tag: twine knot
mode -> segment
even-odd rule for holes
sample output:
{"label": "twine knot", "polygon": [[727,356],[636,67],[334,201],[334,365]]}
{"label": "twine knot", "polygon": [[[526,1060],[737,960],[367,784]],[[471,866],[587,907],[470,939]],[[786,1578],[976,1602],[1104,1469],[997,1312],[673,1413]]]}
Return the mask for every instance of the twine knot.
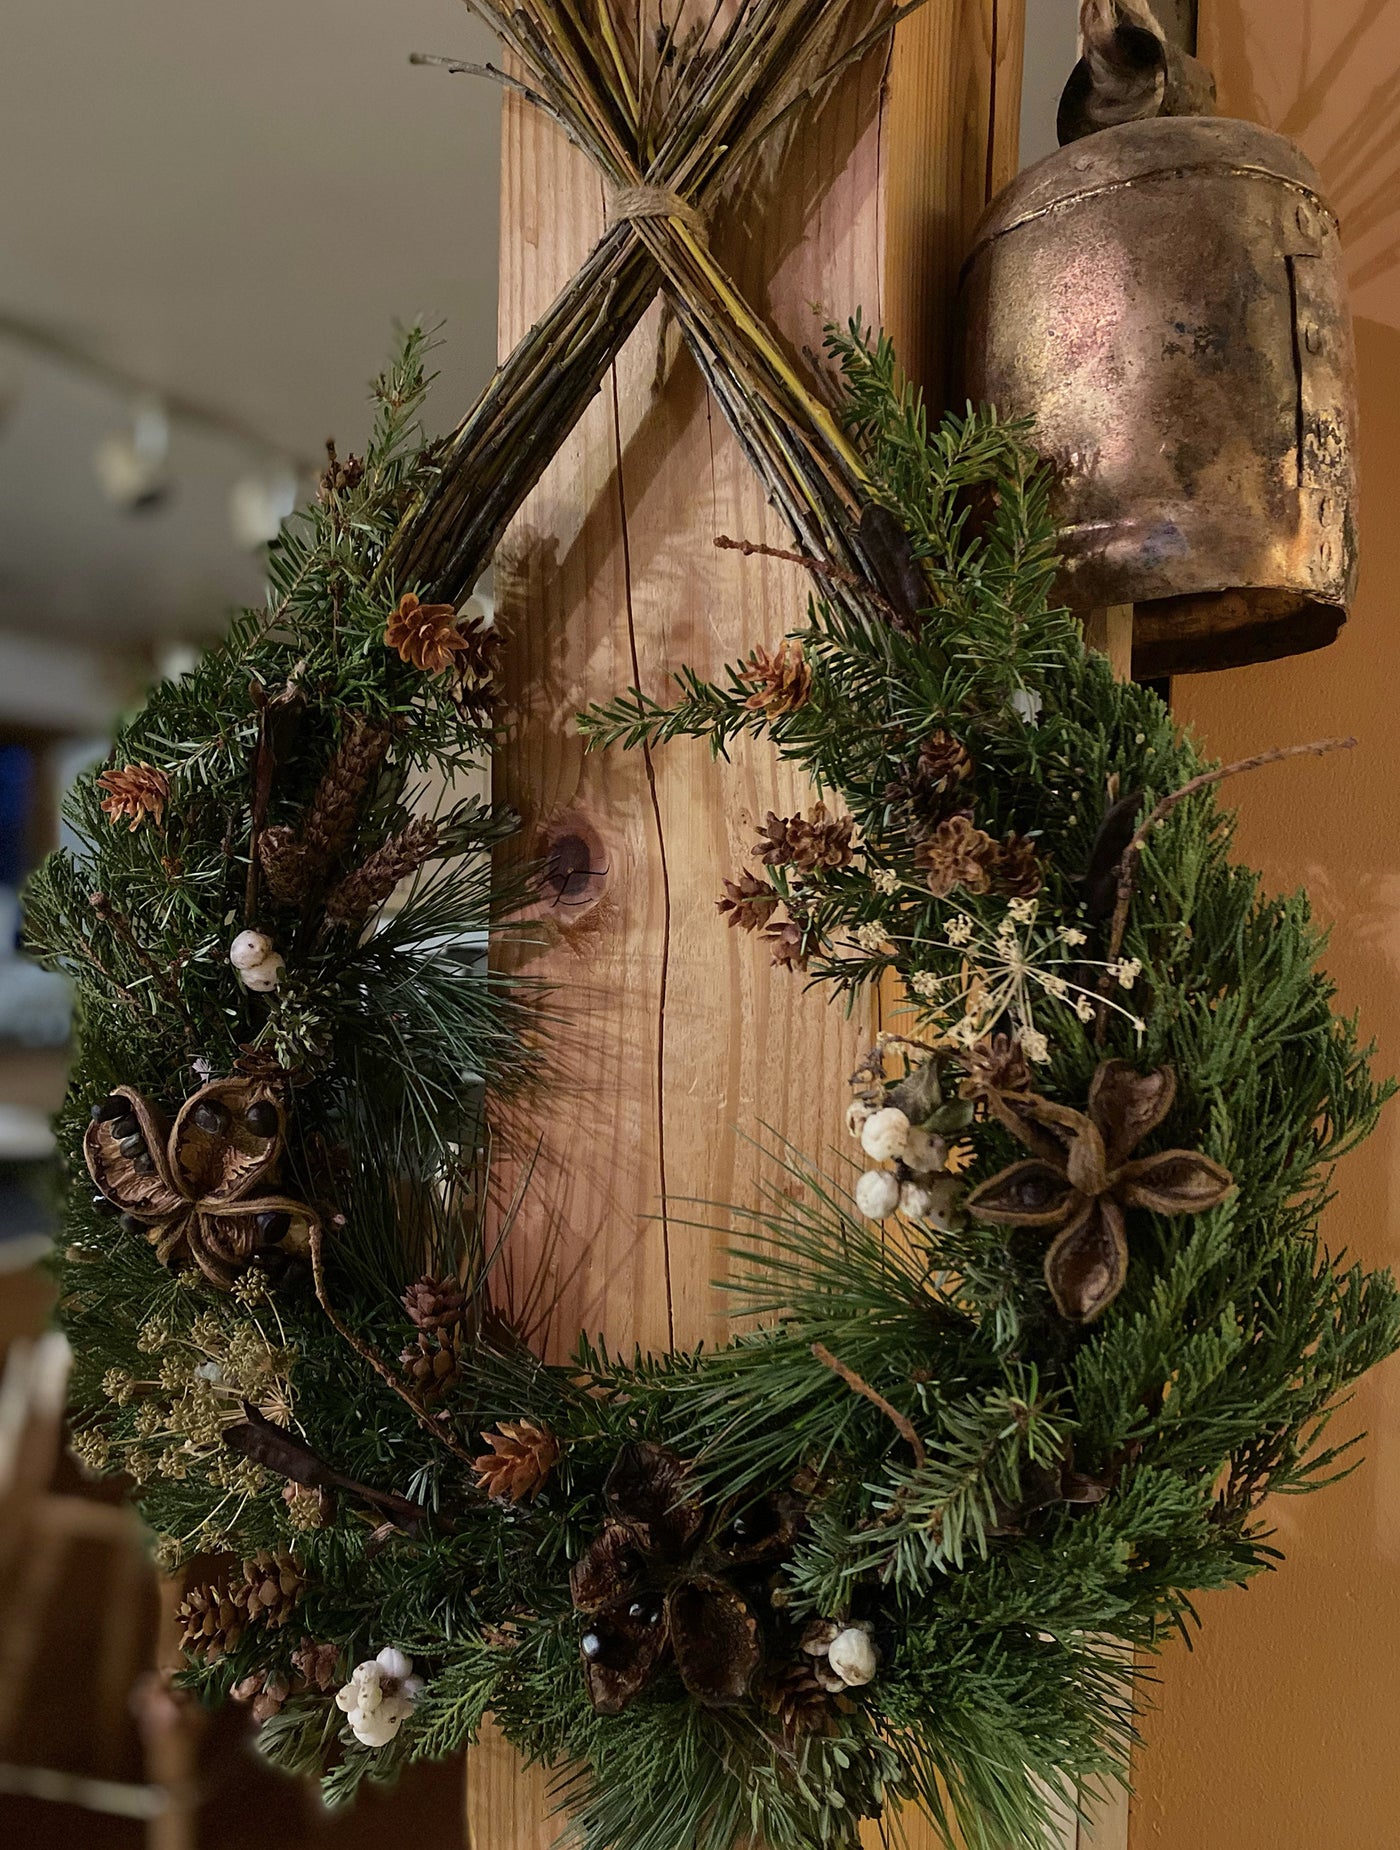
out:
{"label": "twine knot", "polygon": [[614,222],[632,222],[642,220],[677,219],[703,238],[707,232],[706,219],[700,211],[678,193],[667,187],[647,184],[615,188],[608,197],[608,214]]}

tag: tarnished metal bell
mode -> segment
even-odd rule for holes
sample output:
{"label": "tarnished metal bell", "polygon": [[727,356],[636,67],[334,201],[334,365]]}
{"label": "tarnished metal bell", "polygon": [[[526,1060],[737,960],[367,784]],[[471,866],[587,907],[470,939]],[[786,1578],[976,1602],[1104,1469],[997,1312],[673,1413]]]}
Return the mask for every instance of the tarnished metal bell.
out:
{"label": "tarnished metal bell", "polygon": [[966,395],[1033,422],[1033,439],[1058,474],[1054,498],[1064,564],[1060,592],[1073,609],[1134,604],[1134,673],[1141,678],[1230,667],[1314,649],[1332,641],[1345,618],[1355,579],[1356,424],[1353,344],[1337,228],[1313,167],[1287,139],[1243,120],[1187,116],[1128,121],[1076,140],[1019,176],[983,216],[962,279]]}

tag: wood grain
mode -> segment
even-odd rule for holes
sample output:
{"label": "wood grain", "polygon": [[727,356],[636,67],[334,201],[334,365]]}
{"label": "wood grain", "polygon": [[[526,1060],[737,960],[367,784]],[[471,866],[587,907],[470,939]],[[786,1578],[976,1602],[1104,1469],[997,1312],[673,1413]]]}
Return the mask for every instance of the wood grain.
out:
{"label": "wood grain", "polygon": [[[495,763],[495,794],[521,811],[523,850],[583,871],[535,915],[526,945],[499,944],[497,958],[557,986],[547,1090],[503,1136],[502,1194],[530,1167],[529,1189],[509,1244],[502,1289],[550,1357],[563,1357],[579,1328],[652,1349],[724,1334],[712,1282],[725,1268],[723,1204],[752,1202],[766,1165],[753,1140],[768,1126],[817,1163],[844,1147],[845,1080],[874,1026],[874,1007],[852,1019],[770,963],[760,943],[724,927],[713,906],[722,878],[742,866],[764,813],[811,801],[767,749],[737,748],[729,766],[684,743],[655,755],[584,755],[571,721],[580,706],[636,682],[657,696],[682,662],[709,673],[800,623],[809,587],[795,567],[715,550],[717,534],[788,544],[686,356],[672,353],[654,308],[516,522],[497,562],[497,604],[507,636],[513,736]],[[766,210],[712,232],[717,255],[795,350],[819,345],[822,321],[863,313],[889,327],[938,402],[944,393],[952,287],[973,221],[1014,166],[1023,0],[959,0],[929,7],[845,79],[799,142]],[[605,223],[599,179],[549,124],[510,98],[504,110],[500,339],[508,349],[574,271]],[[540,1774],[522,1772],[498,1738],[469,1757],[467,1835],[478,1850],[543,1850],[557,1835]]]}

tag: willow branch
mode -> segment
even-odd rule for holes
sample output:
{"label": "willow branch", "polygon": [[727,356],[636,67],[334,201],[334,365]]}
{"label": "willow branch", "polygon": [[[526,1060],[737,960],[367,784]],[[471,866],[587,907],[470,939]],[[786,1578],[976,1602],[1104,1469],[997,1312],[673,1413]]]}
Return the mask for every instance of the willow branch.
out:
{"label": "willow branch", "polygon": [[1200,774],[1159,801],[1133,835],[1119,863],[1118,888],[1109,946],[1110,959],[1116,959],[1121,949],[1133,892],[1135,873],[1149,835],[1183,800],[1233,776],[1285,760],[1306,755],[1319,756],[1340,750],[1354,749],[1358,742],[1354,736],[1316,741],[1268,750]]}

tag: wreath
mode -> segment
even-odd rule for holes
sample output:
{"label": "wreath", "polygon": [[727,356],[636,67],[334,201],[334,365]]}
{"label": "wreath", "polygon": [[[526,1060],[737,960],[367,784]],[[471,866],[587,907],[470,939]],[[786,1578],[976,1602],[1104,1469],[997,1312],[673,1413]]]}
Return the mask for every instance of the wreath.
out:
{"label": "wreath", "polygon": [[[526,930],[528,884],[495,882],[488,855],[513,820],[480,799],[436,796],[490,746],[499,631],[459,583],[473,562],[452,522],[479,477],[503,519],[540,460],[535,435],[501,464],[500,407],[535,404],[537,333],[446,446],[419,435],[426,341],[417,331],[376,389],[378,418],[364,458],[330,455],[315,504],[272,547],[270,596],[184,679],[162,685],[68,802],[80,849],[50,858],[27,895],[30,944],[76,981],[84,1031],[59,1134],[71,1160],[61,1306],[76,1354],[73,1450],[90,1470],[128,1474],[163,1568],[183,1573],[184,1682],[206,1699],[247,1702],[272,1762],[322,1776],[330,1798],[471,1743],[488,1715],[525,1754],[548,1763],[587,1850],[854,1846],[863,1820],[915,1802],[951,1844],[1045,1846],[1058,1808],[1122,1777],[1132,1728],[1132,1659],[1190,1620],[1195,1590],[1240,1584],[1274,1563],[1263,1499],[1324,1484],[1340,1461],[1324,1427],[1351,1383],[1400,1344],[1396,1285],[1329,1255],[1316,1232],[1335,1161],[1370,1130],[1384,1101],[1352,1023],[1335,1015],[1304,898],[1269,899],[1233,857],[1219,781],[1151,691],[1118,681],[1050,597],[1056,562],[1045,475],[1020,428],[977,410],[931,429],[888,344],[859,325],[828,332],[829,394],[792,373],[719,276],[677,193],[671,214],[627,221],[610,262],[642,249],[814,576],[807,623],[707,681],[682,670],[669,704],[632,688],[581,717],[597,748],[759,735],[808,773],[818,796],[802,815],[773,816],[718,898],[716,924],[761,936],[775,961],[838,995],[895,982],[903,1011],[851,1080],[852,1170],[832,1178],[778,1144],[767,1192],[736,1209],[738,1334],[721,1349],[627,1359],[583,1338],[569,1367],[545,1366],[492,1308],[491,1151],[485,1098],[530,1086],[541,1061],[538,996],[483,965],[484,933]],[[530,83],[620,185],[627,176],[591,105],[619,87],[602,48],[539,2],[501,19]],[[780,16],[823,26],[802,54],[830,58],[834,6],[743,8],[704,68],[712,75]],[[562,74],[521,24],[549,20],[577,54]]]}

